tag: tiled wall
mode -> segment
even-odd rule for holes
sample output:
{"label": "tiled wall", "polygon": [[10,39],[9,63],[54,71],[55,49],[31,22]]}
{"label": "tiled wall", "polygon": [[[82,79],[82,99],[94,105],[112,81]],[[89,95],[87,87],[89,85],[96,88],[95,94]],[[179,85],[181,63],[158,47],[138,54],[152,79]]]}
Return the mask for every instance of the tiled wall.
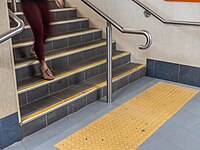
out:
{"label": "tiled wall", "polygon": [[147,70],[146,75],[148,76],[157,78],[167,80],[181,83],[200,87],[200,68],[191,66],[189,66],[178,64],[167,62],[148,59],[147,62]]}
{"label": "tiled wall", "polygon": [[2,149],[17,141],[19,141],[21,138],[21,132],[18,118],[18,114],[16,113],[13,114],[8,116],[4,118],[0,119],[0,149]]}

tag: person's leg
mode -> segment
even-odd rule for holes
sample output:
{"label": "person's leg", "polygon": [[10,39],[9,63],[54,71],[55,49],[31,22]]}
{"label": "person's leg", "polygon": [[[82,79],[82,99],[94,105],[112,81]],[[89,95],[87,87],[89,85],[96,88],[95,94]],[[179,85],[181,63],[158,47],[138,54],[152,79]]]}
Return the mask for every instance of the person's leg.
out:
{"label": "person's leg", "polygon": [[22,3],[22,9],[26,18],[30,25],[33,32],[35,41],[34,45],[34,49],[38,58],[40,62],[40,66],[42,73],[43,77],[46,79],[50,80],[54,78],[52,74],[47,66],[45,62],[44,53],[44,41],[43,43],[44,36],[44,32],[42,19],[41,15],[40,10],[37,5],[37,4],[33,2],[29,2],[27,3]]}

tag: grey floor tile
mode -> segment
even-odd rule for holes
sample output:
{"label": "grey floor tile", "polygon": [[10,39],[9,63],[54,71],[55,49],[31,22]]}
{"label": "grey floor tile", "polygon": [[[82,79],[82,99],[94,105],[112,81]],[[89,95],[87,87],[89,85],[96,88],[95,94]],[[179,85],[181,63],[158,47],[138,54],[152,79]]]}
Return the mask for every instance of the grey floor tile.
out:
{"label": "grey floor tile", "polygon": [[5,150],[26,150],[22,142],[20,142],[22,141],[18,142],[4,149]]}
{"label": "grey floor tile", "polygon": [[185,150],[199,150],[200,144],[200,136],[199,136],[193,132],[189,130],[185,130],[187,131],[184,131],[180,133],[178,133],[168,137],[166,138],[168,139],[172,142],[180,147]]}
{"label": "grey floor tile", "polygon": [[150,143],[145,145],[138,148],[137,150],[182,150],[181,148],[168,140],[164,138],[160,138],[160,139],[154,141]]}
{"label": "grey floor tile", "polygon": [[171,121],[171,119],[169,120],[157,130],[158,133],[163,136],[172,136],[176,134],[181,133],[187,130],[186,128],[181,125],[176,123],[176,122]]}
{"label": "grey floor tile", "polygon": [[174,122],[174,124],[176,123],[187,128],[198,124],[200,123],[200,117],[196,115],[186,111],[179,111],[178,113],[173,116],[170,120],[170,121]]}
{"label": "grey floor tile", "polygon": [[188,128],[189,130],[199,135],[200,137],[200,124],[197,125],[193,126],[192,126]]}

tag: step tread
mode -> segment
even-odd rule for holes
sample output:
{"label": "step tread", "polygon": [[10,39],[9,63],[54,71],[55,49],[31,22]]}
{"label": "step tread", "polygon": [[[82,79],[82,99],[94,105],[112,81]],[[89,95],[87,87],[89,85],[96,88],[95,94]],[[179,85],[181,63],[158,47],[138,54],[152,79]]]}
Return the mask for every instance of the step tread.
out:
{"label": "step tread", "polygon": [[[77,10],[77,8],[75,7],[68,7],[64,8],[61,8],[51,9],[50,12],[54,12],[65,11],[73,10]],[[13,14],[18,15],[24,15],[23,12],[16,12]]]}
{"label": "step tread", "polygon": [[[106,73],[104,73],[86,81],[73,86],[67,89],[65,89],[57,93],[47,97],[39,100],[39,101],[34,102],[21,107],[22,122],[27,120],[35,117],[38,115],[39,115],[57,107],[62,104],[72,100],[73,99],[91,91],[97,89],[106,85]],[[131,72],[133,72],[145,66],[143,65],[131,63],[130,63],[123,66],[113,69],[113,80],[114,80],[118,79]]]}
{"label": "step tread", "polygon": [[[103,55],[91,58],[91,59],[75,64],[74,65],[68,66],[65,68],[61,68],[57,70],[54,71],[55,79],[50,81],[49,81],[42,79],[41,80],[41,76],[36,76],[29,79],[27,79],[23,81],[18,82],[18,94],[26,91],[35,87],[37,87],[46,84],[51,83],[64,77],[68,75],[77,73],[88,68],[96,66],[99,64],[107,62],[106,61],[106,54],[103,54]],[[123,56],[130,55],[130,53],[126,52],[115,51],[113,54],[113,58],[119,58]]]}
{"label": "step tread", "polygon": [[[75,17],[77,18],[67,19],[69,20],[58,21],[54,21],[50,23],[51,27],[53,25],[59,25],[64,24],[77,22],[81,21],[85,21],[89,20],[89,18],[83,17]],[[26,26],[25,24],[24,31],[26,29],[30,29],[30,25],[28,23]],[[13,29],[14,29],[14,27],[10,28]]]}
{"label": "step tread", "polygon": [[[76,31],[74,31],[67,33],[61,34],[54,36],[51,37],[46,40],[46,42],[56,40],[62,39],[66,38],[73,37],[86,34],[96,32],[103,31],[100,29],[94,28],[90,28],[88,29],[84,29]],[[13,48],[17,48],[27,46],[29,46],[33,44],[33,40],[27,39],[29,40],[21,41],[20,42],[18,41],[13,43]]]}
{"label": "step tread", "polygon": [[[83,44],[73,46],[69,47],[60,48],[53,51],[46,52],[45,55],[46,61],[58,58],[59,57],[61,57],[72,54],[82,51],[86,49],[91,49],[95,47],[102,46],[100,45],[104,45],[106,44],[106,40],[96,40],[98,41],[94,41]],[[15,63],[15,69],[19,69],[24,67],[29,66],[36,64],[40,63],[39,62],[37,59],[30,57],[32,58],[23,58],[19,60],[16,60]]]}

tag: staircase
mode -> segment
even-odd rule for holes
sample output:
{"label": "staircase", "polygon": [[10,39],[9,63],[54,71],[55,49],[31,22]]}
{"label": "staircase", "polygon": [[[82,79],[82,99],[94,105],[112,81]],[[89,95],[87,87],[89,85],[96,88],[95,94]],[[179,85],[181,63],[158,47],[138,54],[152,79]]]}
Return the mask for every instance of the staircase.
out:
{"label": "staircase", "polygon": [[[22,134],[23,137],[27,136],[45,127],[66,116],[71,114],[88,105],[98,100],[106,95],[106,58],[107,54],[106,40],[102,38],[102,33],[101,29],[91,28],[89,26],[89,18],[76,17],[76,8],[66,8],[58,9],[53,1],[49,1],[51,6],[51,13],[53,20],[51,24],[53,33],[51,37],[47,41],[46,46],[46,61],[56,77],[56,79],[51,81],[42,80],[37,60],[31,56],[30,52],[33,42],[32,32],[20,8],[20,3],[17,1],[18,12],[15,14],[20,17],[26,24],[24,31],[13,38],[13,49],[15,61],[16,78],[18,89],[19,100],[21,116],[22,120],[21,124]],[[113,40],[113,92],[130,83],[145,75],[145,66],[143,65],[132,63],[130,61],[130,53],[116,50],[116,44]],[[13,26],[12,21],[10,26]]]}

